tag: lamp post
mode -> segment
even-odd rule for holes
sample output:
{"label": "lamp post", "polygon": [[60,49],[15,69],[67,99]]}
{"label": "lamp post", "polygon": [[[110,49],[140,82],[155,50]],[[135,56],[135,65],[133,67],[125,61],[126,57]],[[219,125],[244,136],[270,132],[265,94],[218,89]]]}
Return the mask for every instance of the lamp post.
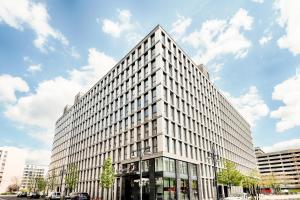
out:
{"label": "lamp post", "polygon": [[142,148],[138,148],[135,150],[131,151],[132,154],[136,152],[137,154],[138,157],[139,155],[139,165],[140,181],[140,200],[142,200],[142,186],[143,188],[142,183],[142,159],[145,154],[149,154],[150,152],[150,146],[149,146]]}
{"label": "lamp post", "polygon": [[211,152],[208,152],[209,156],[209,158],[211,158],[213,163],[214,179],[214,184],[216,192],[216,199],[219,200],[218,186],[217,173],[217,167],[216,165],[219,160],[219,155],[216,153],[214,145],[212,145],[211,148]]}

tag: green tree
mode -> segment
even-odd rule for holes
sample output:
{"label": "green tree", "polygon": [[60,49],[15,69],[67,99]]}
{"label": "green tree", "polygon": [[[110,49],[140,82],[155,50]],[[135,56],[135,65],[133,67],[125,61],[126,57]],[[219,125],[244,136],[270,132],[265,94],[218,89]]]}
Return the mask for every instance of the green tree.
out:
{"label": "green tree", "polygon": [[218,171],[217,177],[218,179],[218,183],[223,184],[228,186],[231,191],[231,186],[238,186],[240,185],[243,178],[243,176],[236,168],[236,164],[230,161],[225,161],[224,168],[219,173]]}
{"label": "green tree", "polygon": [[102,187],[106,189],[107,192],[108,190],[108,189],[112,187],[114,183],[115,177],[114,169],[112,165],[112,161],[111,158],[109,158],[105,160],[104,163],[102,170],[102,173],[100,177],[100,183]]}
{"label": "green tree", "polygon": [[79,174],[77,166],[74,164],[72,164],[68,166],[67,175],[65,177],[65,182],[67,187],[69,191],[69,192],[73,192],[72,191],[77,185],[79,178]]}
{"label": "green tree", "polygon": [[28,183],[27,188],[29,192],[35,192],[36,190],[36,178],[34,177],[30,177],[28,181]]}
{"label": "green tree", "polygon": [[48,190],[50,190],[52,192],[54,190],[56,183],[57,179],[56,181],[56,173],[54,169],[49,173],[48,172],[47,185]]}
{"label": "green tree", "polygon": [[37,189],[39,192],[43,192],[44,193],[45,192],[46,184],[46,179],[45,181],[44,177],[36,177],[36,181],[35,179],[36,183]]}
{"label": "green tree", "polygon": [[250,195],[254,198],[254,197],[257,193],[256,189],[259,184],[259,173],[257,171],[253,170],[249,175],[244,175],[242,179],[242,184],[243,188],[245,188],[249,191]]}

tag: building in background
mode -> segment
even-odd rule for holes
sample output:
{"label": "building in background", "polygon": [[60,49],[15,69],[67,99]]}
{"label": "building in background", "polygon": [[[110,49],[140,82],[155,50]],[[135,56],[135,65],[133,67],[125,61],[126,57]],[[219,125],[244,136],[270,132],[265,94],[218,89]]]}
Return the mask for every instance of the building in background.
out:
{"label": "building in background", "polygon": [[258,166],[261,177],[263,181],[267,181],[271,179],[274,179],[280,189],[287,189],[291,191],[298,192],[300,191],[300,149],[296,149],[286,150],[274,152],[266,153],[260,148],[255,148],[255,153],[257,158]]}
{"label": "building in background", "polygon": [[[139,166],[136,151],[150,146],[151,153],[143,157],[142,167],[143,199],[196,199],[211,199],[216,196],[213,184],[213,164],[208,155],[214,146],[221,161],[216,164],[219,170],[223,167],[224,158],[234,162],[242,173],[247,174],[257,167],[250,128],[249,124],[245,120],[217,89],[210,80],[209,75],[204,66],[195,64],[188,56],[161,27],[157,26],[104,76],[86,93],[77,95],[72,106],[66,106],[62,116],[57,120],[51,158],[49,173],[54,170],[58,178],[57,191],[67,191],[63,178],[67,168],[71,165],[75,164],[79,170],[79,181],[75,191],[89,192],[92,198],[101,197],[105,199],[137,199],[139,195]],[[99,183],[103,163],[108,157],[112,158],[115,171],[118,175],[112,188],[106,193]],[[242,190],[238,187],[231,190]]]}
{"label": "building in background", "polygon": [[28,189],[29,187],[33,187],[29,184],[32,184],[32,180],[36,178],[43,177],[47,176],[46,175],[47,170],[47,166],[38,165],[32,164],[25,164],[23,172],[23,174],[21,182],[21,189]]}
{"label": "building in background", "polygon": [[8,154],[7,150],[1,149],[0,150],[0,187],[1,185],[4,174],[4,171],[7,159],[7,154]]}

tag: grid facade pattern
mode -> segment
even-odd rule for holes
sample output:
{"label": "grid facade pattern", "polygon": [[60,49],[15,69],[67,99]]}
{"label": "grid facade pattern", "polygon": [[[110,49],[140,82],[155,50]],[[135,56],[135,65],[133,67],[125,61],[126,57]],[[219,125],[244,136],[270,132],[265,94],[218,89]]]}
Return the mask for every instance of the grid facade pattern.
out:
{"label": "grid facade pattern", "polygon": [[256,155],[259,169],[261,176],[263,180],[268,180],[272,176],[274,176],[277,183],[282,188],[290,189],[295,188],[300,189],[300,149],[282,151],[276,152],[266,153],[262,151],[259,147],[256,151]]}
{"label": "grid facade pattern", "polygon": [[[199,175],[198,179],[201,186],[200,195],[202,199],[209,199],[213,197],[212,183],[213,175],[212,161],[207,158],[213,144],[220,157],[231,160],[237,163],[240,170],[246,173],[250,170],[256,168],[255,158],[250,129],[249,125],[217,90],[209,79],[209,75],[202,66],[197,66],[175,42],[161,27],[157,26],[109,72],[85,94],[77,96],[73,106],[65,109],[64,115],[56,122],[56,130],[52,152],[51,162],[49,170],[54,170],[58,173],[66,166],[73,162],[79,167],[79,181],[76,191],[88,191],[92,197],[103,196],[103,192],[99,184],[99,178],[101,171],[101,166],[106,158],[111,157],[117,173],[122,170],[122,164],[137,161],[129,152],[150,145],[152,152],[151,158],[164,156],[199,165]],[[109,199],[117,198],[116,192],[120,185],[119,177],[109,195]],[[220,161],[217,167],[222,168],[224,162]]]}

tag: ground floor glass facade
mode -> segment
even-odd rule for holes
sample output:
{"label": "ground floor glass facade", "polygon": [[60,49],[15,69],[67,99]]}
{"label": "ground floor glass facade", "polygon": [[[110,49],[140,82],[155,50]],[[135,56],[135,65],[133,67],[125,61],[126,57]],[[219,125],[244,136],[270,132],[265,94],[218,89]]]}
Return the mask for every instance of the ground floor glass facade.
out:
{"label": "ground floor glass facade", "polygon": [[[169,158],[165,157],[160,157],[151,159],[142,162],[142,170],[143,200],[174,200],[178,199],[187,200],[199,200],[199,183],[200,179],[198,179],[199,170],[196,164],[189,163],[182,161]],[[124,172],[121,176],[122,183],[120,188],[121,192],[121,200],[132,200],[139,199],[140,191],[139,185],[140,181],[140,177],[138,165],[138,162],[123,165]]]}

